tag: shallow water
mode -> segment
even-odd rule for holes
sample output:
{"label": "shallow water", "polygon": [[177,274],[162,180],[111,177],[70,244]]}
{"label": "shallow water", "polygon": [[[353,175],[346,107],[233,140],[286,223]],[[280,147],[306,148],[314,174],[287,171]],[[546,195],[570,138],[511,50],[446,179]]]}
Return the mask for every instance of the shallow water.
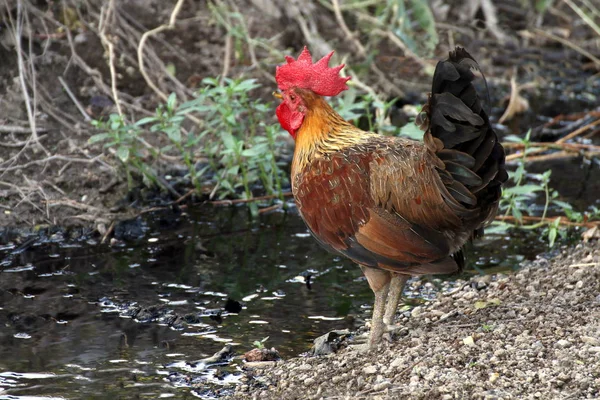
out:
{"label": "shallow water", "polygon": [[[147,219],[119,226],[116,233],[129,239],[112,246],[81,237],[64,238],[61,233],[21,244],[9,243],[0,248],[0,322],[0,399],[34,399],[39,397],[105,399],[114,398],[211,397],[237,380],[238,361],[217,366],[193,362],[212,355],[229,342],[238,356],[251,349],[254,341],[269,337],[265,345],[276,347],[284,358],[307,351],[314,338],[333,329],[356,328],[370,313],[372,295],[358,267],[321,249],[307,232],[303,223],[294,212],[276,212],[262,216],[258,222],[249,222],[245,208],[216,209],[205,207],[181,213],[147,215]],[[473,247],[469,273],[515,269],[520,262],[546,249],[545,245],[534,233],[527,237],[488,237]],[[409,297],[424,298],[434,295],[442,281],[436,278],[416,291],[406,293]],[[452,279],[443,286],[452,288]]]}

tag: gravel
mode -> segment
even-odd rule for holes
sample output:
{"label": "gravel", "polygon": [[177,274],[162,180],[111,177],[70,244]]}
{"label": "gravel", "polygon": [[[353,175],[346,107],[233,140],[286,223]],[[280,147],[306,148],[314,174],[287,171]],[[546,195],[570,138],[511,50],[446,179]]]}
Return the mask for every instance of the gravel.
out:
{"label": "gravel", "polygon": [[358,399],[362,398],[385,399],[407,398],[412,399],[594,399],[600,397],[600,245],[596,242],[562,250],[561,254],[551,259],[540,257],[512,275],[497,275],[490,278],[477,277],[461,286],[456,291],[440,295],[434,300],[403,315],[400,322],[405,324],[404,336],[383,344],[375,353],[363,354],[349,347],[325,356],[297,358],[264,364],[260,368],[244,365],[245,376],[230,399]]}

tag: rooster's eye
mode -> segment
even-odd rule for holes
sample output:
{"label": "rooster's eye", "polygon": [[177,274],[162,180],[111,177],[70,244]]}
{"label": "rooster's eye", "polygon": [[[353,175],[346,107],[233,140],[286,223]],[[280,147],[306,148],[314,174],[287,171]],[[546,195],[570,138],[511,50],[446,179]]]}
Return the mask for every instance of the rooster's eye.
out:
{"label": "rooster's eye", "polygon": [[292,102],[296,100],[296,96],[292,94],[290,95],[290,99]]}

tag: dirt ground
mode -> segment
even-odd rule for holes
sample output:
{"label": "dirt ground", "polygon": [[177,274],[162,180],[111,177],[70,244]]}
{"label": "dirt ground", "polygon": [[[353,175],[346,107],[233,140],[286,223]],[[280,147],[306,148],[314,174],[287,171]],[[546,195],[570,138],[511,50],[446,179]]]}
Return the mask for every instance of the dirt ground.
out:
{"label": "dirt ground", "polygon": [[600,397],[600,245],[596,242],[560,250],[554,258],[539,257],[514,274],[479,277],[465,283],[455,291],[439,295],[437,299],[400,315],[398,322],[406,326],[399,337],[369,354],[360,353],[350,347],[326,356],[297,358],[276,362],[248,363],[244,384],[238,387],[232,399],[514,399],[591,399]]}
{"label": "dirt ground", "polygon": [[[210,2],[235,8],[230,21],[219,21],[206,1],[186,1],[173,28],[148,39],[144,54],[148,75],[162,93],[175,92],[181,100],[192,98],[202,79],[222,75],[258,79],[264,86],[254,95],[266,99],[274,89],[273,73],[285,54],[296,54],[308,43],[316,55],[335,50],[348,66],[367,71],[360,81],[387,99],[402,94],[400,103],[422,104],[432,83],[423,66],[433,67],[455,45],[464,45],[479,62],[487,78],[491,94],[491,119],[501,136],[533,130],[533,139],[552,141],[590,122],[581,115],[598,108],[600,39],[561,1],[542,20],[520,0],[498,2],[496,29],[487,29],[480,6],[472,15],[463,6],[477,1],[435,1],[440,42],[430,56],[414,58],[390,41],[382,41],[372,60],[364,57],[355,43],[365,38],[345,32],[333,12],[317,0],[232,0]],[[246,381],[235,391],[235,399],[406,398],[427,399],[600,398],[600,250],[596,242],[562,250],[552,259],[541,257],[515,274],[480,278],[400,317],[406,328],[396,340],[367,355],[346,348],[332,355],[246,365]],[[104,234],[111,223],[173,200],[175,196],[138,186],[130,191],[111,150],[87,142],[96,131],[89,122],[116,112],[115,91],[130,122],[151,114],[161,99],[142,76],[137,53],[142,34],[169,21],[174,1],[142,0],[125,1],[79,0],[53,1],[2,2],[0,38],[0,230],[38,230],[49,226],[80,227]],[[511,97],[528,103],[522,114],[498,123],[510,103]],[[178,175],[182,169],[170,158],[155,167],[164,175]],[[347,20],[348,28],[357,31],[361,21]],[[15,40],[16,20],[26,25]],[[203,202],[207,196],[199,195],[189,201]],[[243,29],[251,39],[236,36]],[[150,146],[162,146],[149,137]],[[374,64],[380,72],[368,71]]]}
{"label": "dirt ground", "polygon": [[[101,119],[116,111],[114,98],[115,90],[125,114],[130,121],[149,115],[160,100],[158,92],[150,88],[141,74],[137,51],[143,33],[169,21],[173,4],[151,0],[105,2],[97,0],[69,1],[61,2],[24,2],[3,4],[0,58],[0,222],[3,227],[37,229],[47,226],[83,226],[103,232],[112,221],[134,215],[142,209],[161,204],[176,197],[144,188],[142,184],[130,192],[113,153],[99,145],[88,144],[88,139],[97,132],[90,124],[90,119]],[[501,134],[524,131],[558,115],[586,111],[597,105],[598,83],[591,79],[600,67],[569,46],[536,31],[540,24],[555,37],[568,35],[570,41],[598,56],[598,46],[591,31],[585,24],[575,24],[576,15],[563,4],[540,21],[533,9],[522,8],[517,0],[506,2],[497,9],[498,29],[485,30],[481,11],[467,12],[461,2],[448,1],[434,9],[440,22],[440,43],[430,57],[416,58],[402,52],[393,42],[383,41],[372,64],[379,66],[379,73],[367,73],[362,82],[388,98],[404,92],[401,102],[423,103],[431,81],[417,62],[433,67],[455,43],[466,46],[480,62],[491,88],[493,119],[497,120],[505,110],[511,90],[511,76],[519,85],[521,96],[530,102],[530,109],[520,116],[497,126]],[[231,7],[230,21],[221,22],[207,2],[187,2],[180,12],[174,27],[148,39],[144,54],[147,73],[162,93],[176,92],[182,100],[189,99],[203,78],[226,74],[232,77],[256,78],[265,86],[254,94],[268,99],[273,89],[273,72],[285,54],[295,53],[307,42],[318,55],[334,49],[354,68],[365,68],[364,56],[347,37],[332,11],[313,1],[254,0],[249,3],[239,1],[215,2],[218,7]],[[180,175],[182,170],[171,157],[154,166],[164,175]],[[18,42],[12,32],[18,28],[18,20],[23,22]],[[349,29],[358,29],[358,22],[348,18]],[[235,54],[227,57],[227,46],[234,46]],[[246,31],[250,40],[237,35],[240,29]],[[36,124],[38,143],[30,133]],[[150,145],[161,146],[149,136]],[[178,188],[181,195],[189,188]]]}

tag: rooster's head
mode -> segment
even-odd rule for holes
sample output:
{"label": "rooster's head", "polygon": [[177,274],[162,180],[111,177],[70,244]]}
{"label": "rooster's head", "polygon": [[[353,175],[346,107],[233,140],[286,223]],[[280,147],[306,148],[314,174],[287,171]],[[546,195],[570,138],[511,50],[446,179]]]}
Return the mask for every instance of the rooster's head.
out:
{"label": "rooster's head", "polygon": [[287,63],[277,67],[276,72],[276,79],[281,95],[282,102],[276,109],[277,116],[282,127],[289,132],[294,139],[298,130],[302,124],[307,110],[307,93],[311,92],[320,96],[335,96],[344,90],[348,89],[347,82],[351,77],[341,77],[339,73],[344,64],[332,68],[328,66],[333,51],[315,63],[312,62],[312,56],[305,46],[297,60],[290,56],[286,56]]}

